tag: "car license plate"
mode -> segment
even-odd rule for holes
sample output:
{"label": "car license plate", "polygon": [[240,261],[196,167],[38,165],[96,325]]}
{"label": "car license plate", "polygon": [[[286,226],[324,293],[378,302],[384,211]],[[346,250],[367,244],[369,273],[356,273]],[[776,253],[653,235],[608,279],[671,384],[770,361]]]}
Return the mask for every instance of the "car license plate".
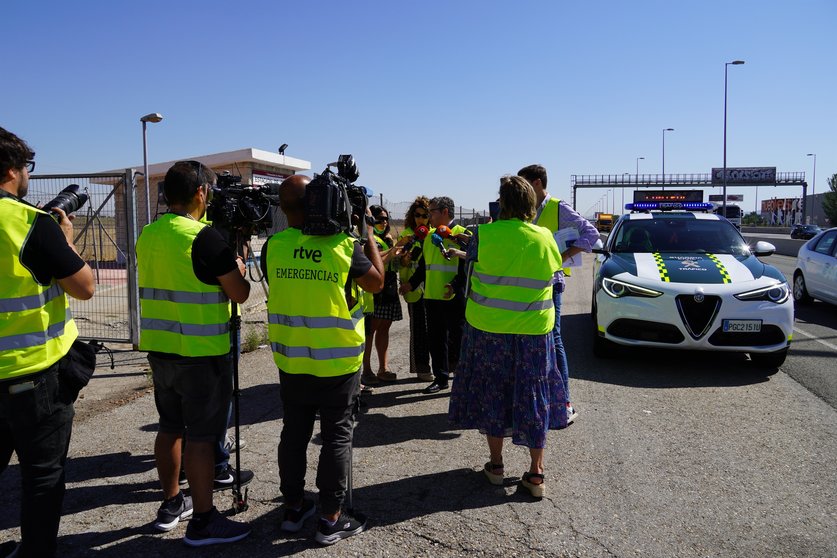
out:
{"label": "car license plate", "polygon": [[744,320],[726,319],[722,321],[723,332],[742,332],[746,333],[755,332],[761,332],[762,320]]}

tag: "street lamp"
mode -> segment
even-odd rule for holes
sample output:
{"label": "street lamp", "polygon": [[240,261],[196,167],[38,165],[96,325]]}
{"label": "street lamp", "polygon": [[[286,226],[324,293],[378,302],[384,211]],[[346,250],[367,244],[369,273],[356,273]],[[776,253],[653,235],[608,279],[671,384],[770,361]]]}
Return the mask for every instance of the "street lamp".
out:
{"label": "street lamp", "polygon": [[724,94],[724,120],[723,143],[723,190],[722,211],[724,218],[726,218],[727,190],[727,83],[728,65],[741,65],[745,63],[743,60],[733,60],[735,61],[725,63]]}
{"label": "street lamp", "polygon": [[663,184],[662,188],[664,191],[665,179],[665,133],[668,131],[674,131],[674,128],[666,128],[662,130],[662,184]]}
{"label": "street lamp", "polygon": [[150,191],[149,184],[150,180],[148,166],[147,143],[147,122],[157,123],[163,120],[162,114],[157,113],[151,113],[141,117],[143,138],[144,177],[146,196],[147,224],[150,224],[151,220],[150,203]]}
{"label": "street lamp", "polygon": [[816,175],[816,153],[809,153],[805,156],[813,157],[813,170],[812,193],[812,201],[811,220],[811,224],[816,225],[815,212],[815,197]]}

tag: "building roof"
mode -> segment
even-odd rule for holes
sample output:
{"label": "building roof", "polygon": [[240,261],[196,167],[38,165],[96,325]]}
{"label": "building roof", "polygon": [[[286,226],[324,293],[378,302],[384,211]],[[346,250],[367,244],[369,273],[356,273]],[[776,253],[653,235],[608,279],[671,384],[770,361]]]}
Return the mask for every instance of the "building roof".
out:
{"label": "building roof", "polygon": [[[295,172],[311,170],[311,162],[280,154],[250,147],[233,151],[190,157],[186,157],[164,162],[149,164],[149,172],[150,176],[164,175],[175,162],[183,160],[196,160],[211,168],[233,165],[235,163],[249,162],[289,169]],[[107,173],[121,173],[125,168],[103,171]],[[143,172],[143,164],[132,167],[136,172]]]}

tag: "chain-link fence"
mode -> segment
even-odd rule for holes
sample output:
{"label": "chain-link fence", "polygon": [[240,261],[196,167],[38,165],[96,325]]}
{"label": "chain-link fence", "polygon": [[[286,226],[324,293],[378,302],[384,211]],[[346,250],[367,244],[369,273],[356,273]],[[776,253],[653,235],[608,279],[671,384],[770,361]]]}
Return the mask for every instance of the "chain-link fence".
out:
{"label": "chain-link fence", "polygon": [[26,201],[35,205],[44,205],[73,183],[79,186],[79,191],[89,195],[89,201],[76,212],[73,224],[75,245],[81,256],[93,269],[96,286],[95,296],[91,300],[83,301],[70,298],[70,305],[81,337],[105,341],[131,342],[130,285],[134,279],[130,277],[128,263],[132,258],[132,233],[128,229],[134,221],[129,218],[129,204],[125,192],[125,183],[131,184],[132,178],[129,172],[124,174],[32,175]]}

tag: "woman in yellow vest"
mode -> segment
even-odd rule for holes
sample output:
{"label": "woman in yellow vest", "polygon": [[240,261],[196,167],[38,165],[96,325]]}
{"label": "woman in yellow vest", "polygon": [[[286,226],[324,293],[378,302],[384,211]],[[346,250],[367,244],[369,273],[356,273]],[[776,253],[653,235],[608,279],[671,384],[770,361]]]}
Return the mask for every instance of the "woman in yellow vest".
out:
{"label": "woman in yellow vest", "polygon": [[[372,231],[374,240],[378,246],[385,268],[384,289],[374,295],[374,306],[370,328],[367,332],[363,361],[363,370],[362,379],[364,385],[374,385],[382,381],[391,382],[397,379],[396,374],[389,370],[388,356],[389,332],[393,321],[400,321],[403,317],[398,289],[398,278],[396,270],[398,250],[390,233],[389,212],[380,205],[372,205],[369,209],[375,221]],[[371,353],[374,345],[378,358],[378,374],[373,373],[371,367]]]}
{"label": "woman in yellow vest", "polygon": [[[423,285],[418,288],[403,295],[407,305],[410,324],[410,374],[417,374],[418,379],[422,381],[433,381],[433,376],[430,365],[426,309],[424,303],[424,290]],[[402,284],[408,281],[416,271],[422,248],[421,238],[415,237],[420,227],[424,227],[424,236],[429,229],[429,199],[424,196],[418,196],[410,206],[405,217],[405,228],[399,236],[399,243],[407,244],[416,239],[411,249],[405,251],[401,257],[399,275]]]}
{"label": "woman in yellow vest", "polygon": [[505,176],[500,181],[500,219],[480,227],[468,246],[467,259],[474,264],[470,274],[465,327],[458,371],[454,379],[448,417],[457,427],[475,429],[486,434],[490,458],[482,470],[492,484],[502,485],[504,470],[502,452],[504,437],[511,437],[514,444],[529,447],[531,460],[530,469],[522,475],[522,484],[536,498],[545,494],[543,457],[548,430],[567,427],[566,399],[552,338],[552,329],[556,318],[552,298],[552,287],[561,269],[561,257],[550,231],[530,223],[535,214],[535,194],[530,184],[519,176]]}

